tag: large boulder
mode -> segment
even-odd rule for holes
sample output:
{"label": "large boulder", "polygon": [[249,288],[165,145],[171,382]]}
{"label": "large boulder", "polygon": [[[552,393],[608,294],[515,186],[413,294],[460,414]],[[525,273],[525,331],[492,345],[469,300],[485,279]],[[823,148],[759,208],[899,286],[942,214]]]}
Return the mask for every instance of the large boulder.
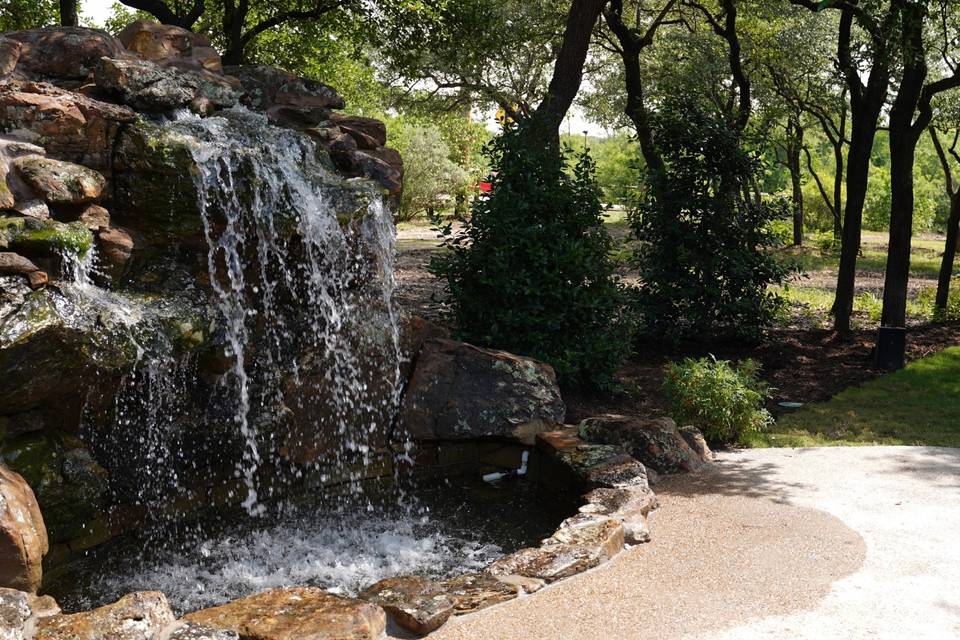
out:
{"label": "large boulder", "polygon": [[0,127],[5,131],[15,131],[18,137],[25,137],[32,143],[43,146],[50,156],[74,162],[99,170],[110,169],[113,149],[117,135],[122,126],[135,120],[135,113],[126,107],[100,101],[44,83],[30,82],[11,82],[0,86]]}
{"label": "large boulder", "polygon": [[323,83],[298,76],[274,67],[263,65],[226,66],[223,72],[239,79],[245,92],[244,103],[254,109],[264,112],[276,105],[285,105],[290,107],[305,108],[340,109],[344,108],[345,102],[335,89]]}
{"label": "large boulder", "polygon": [[33,188],[13,168],[13,161],[24,156],[42,156],[46,154],[43,148],[13,137],[0,137],[0,209],[17,210],[19,202],[21,208],[27,203],[37,199],[37,195]]}
{"label": "large boulder", "polygon": [[136,592],[127,595],[116,602],[93,610],[69,615],[62,614],[41,619],[37,624],[34,640],[158,640],[162,631],[176,620],[164,594],[157,592]]}
{"label": "large boulder", "polygon": [[49,549],[47,533],[39,506],[33,492],[22,476],[0,463],[0,586],[34,593],[39,588],[42,577],[42,559]]}
{"label": "large boulder", "polygon": [[15,70],[20,57],[23,45],[19,41],[0,36],[0,81],[8,79]]}
{"label": "large boulder", "polygon": [[401,412],[402,426],[413,439],[423,441],[501,438],[532,444],[537,433],[551,429],[557,423],[562,423],[565,411],[554,371],[549,365],[505,352],[479,348],[465,343],[442,339],[428,339],[423,344],[407,387]]}
{"label": "large boulder", "polygon": [[202,624],[215,628],[234,630],[244,639],[271,640],[379,640],[385,631],[386,620],[384,610],[371,603],[337,596],[315,587],[295,587],[267,591],[240,599],[221,606],[202,610],[184,616],[184,620]]}
{"label": "large boulder", "polygon": [[82,81],[87,79],[102,57],[117,57],[128,55],[120,41],[105,32],[93,29],[74,27],[61,27],[53,29],[36,29],[6,33],[4,37],[20,42],[22,46],[18,57],[17,70],[28,77],[32,77]]}
{"label": "large boulder", "polygon": [[127,50],[140,54],[144,59],[167,64],[184,64],[217,72],[221,70],[220,56],[213,47],[210,39],[205,36],[174,25],[165,25],[151,20],[136,20],[128,25],[118,34],[118,38]]}
{"label": "large boulder", "polygon": [[99,88],[122,103],[144,111],[170,111],[190,105],[203,113],[211,106],[215,108],[226,108],[235,105],[240,96],[239,83],[231,78],[202,69],[198,71],[165,67],[148,60],[138,60],[103,58],[95,69],[95,81]]}
{"label": "large boulder", "polygon": [[13,161],[13,165],[22,178],[50,205],[78,205],[90,203],[99,199],[106,185],[105,179],[97,172],[84,166],[36,155],[20,157]]}
{"label": "large boulder", "polygon": [[613,415],[604,415],[585,419],[581,422],[579,428],[580,437],[589,442],[621,446],[635,458],[661,474],[682,471],[689,472],[698,470],[706,461],[698,451],[693,450],[680,432],[672,419],[665,417],[648,419],[633,416]]}

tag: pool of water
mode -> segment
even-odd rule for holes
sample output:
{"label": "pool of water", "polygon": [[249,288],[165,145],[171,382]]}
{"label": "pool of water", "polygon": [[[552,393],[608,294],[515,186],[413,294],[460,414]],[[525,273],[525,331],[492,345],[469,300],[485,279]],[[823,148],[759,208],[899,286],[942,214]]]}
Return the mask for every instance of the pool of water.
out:
{"label": "pool of water", "polygon": [[139,590],[163,590],[177,614],[211,606],[266,589],[297,585],[315,585],[343,595],[352,595],[380,579],[405,574],[419,574],[442,578],[480,569],[502,555],[536,543],[553,532],[561,520],[577,511],[575,504],[559,502],[534,483],[522,480],[493,485],[470,479],[440,480],[405,506],[360,506],[332,513],[308,502],[283,508],[266,517],[252,518],[237,514],[200,526],[158,530],[120,539],[78,558],[62,569],[44,591],[55,597],[65,611],[78,611],[110,602],[129,592]]}

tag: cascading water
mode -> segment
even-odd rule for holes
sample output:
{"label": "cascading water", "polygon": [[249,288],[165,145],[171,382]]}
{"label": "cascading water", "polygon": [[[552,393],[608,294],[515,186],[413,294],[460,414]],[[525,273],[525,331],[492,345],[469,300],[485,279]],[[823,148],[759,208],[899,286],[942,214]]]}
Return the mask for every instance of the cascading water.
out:
{"label": "cascading water", "polygon": [[[246,448],[236,466],[247,492],[243,505],[251,514],[262,513],[256,481],[257,468],[264,462],[261,442],[264,438],[253,419],[256,413],[269,422],[294,403],[310,409],[313,433],[300,433],[302,439],[325,438],[322,455],[314,464],[339,466],[358,453],[362,464],[368,463],[373,433],[387,433],[398,399],[399,363],[397,319],[392,305],[393,222],[381,199],[372,192],[357,221],[339,221],[332,200],[343,184],[320,165],[314,144],[304,135],[268,126],[264,117],[237,109],[226,118],[182,118],[168,126],[200,143],[189,146],[198,169],[194,177],[207,241],[209,275],[224,330],[231,367],[221,382],[232,390],[236,426]],[[375,373],[364,368],[371,358],[380,358],[387,366]],[[307,382],[308,372],[322,366],[322,378]],[[285,376],[295,391],[284,393]]]}

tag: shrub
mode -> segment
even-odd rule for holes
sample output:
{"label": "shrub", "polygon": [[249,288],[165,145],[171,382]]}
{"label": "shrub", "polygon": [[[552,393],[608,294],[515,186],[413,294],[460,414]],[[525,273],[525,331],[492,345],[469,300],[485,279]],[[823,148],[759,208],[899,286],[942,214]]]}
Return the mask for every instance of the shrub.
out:
{"label": "shrub", "polygon": [[666,167],[661,171],[651,171],[647,178],[650,189],[629,216],[633,233],[640,242],[635,256],[640,279],[635,308],[644,328],[648,333],[676,338],[697,337],[724,337],[757,338],[773,321],[783,301],[769,286],[786,282],[789,270],[769,250],[778,244],[770,223],[789,216],[790,204],[781,199],[756,202],[752,193],[760,168],[757,159],[742,149],[738,135],[722,120],[691,103],[681,101],[664,107],[654,119],[657,147]]}
{"label": "shrub", "polygon": [[612,243],[601,222],[604,210],[592,160],[586,152],[573,160],[570,150],[562,151],[559,162],[554,154],[525,146],[519,130],[523,123],[511,125],[485,149],[493,171],[491,195],[477,198],[462,231],[453,235],[449,224],[442,230],[447,251],[431,260],[430,271],[444,281],[456,330],[464,340],[542,359],[553,366],[564,383],[605,385],[623,356],[623,343],[630,338],[622,314],[622,287],[614,275],[614,265],[610,257]]}
{"label": "shrub", "polygon": [[772,416],[762,407],[769,394],[769,388],[758,378],[759,366],[752,360],[744,360],[735,366],[727,361],[719,361],[712,357],[695,360],[687,358],[683,362],[668,364],[663,388],[673,417],[679,424],[692,424],[698,427],[711,445],[720,445],[745,442],[748,435],[762,430],[773,423]]}

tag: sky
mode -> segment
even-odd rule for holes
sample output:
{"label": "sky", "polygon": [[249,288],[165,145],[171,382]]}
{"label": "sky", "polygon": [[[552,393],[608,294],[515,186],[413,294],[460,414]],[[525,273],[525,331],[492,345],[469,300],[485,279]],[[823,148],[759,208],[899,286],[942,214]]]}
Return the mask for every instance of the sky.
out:
{"label": "sky", "polygon": [[[584,119],[580,112],[575,107],[564,122],[562,133],[570,132],[576,135],[587,131],[590,136],[603,137],[607,135],[603,128]],[[112,12],[112,6],[118,0],[80,0],[80,9],[81,15],[102,25]],[[495,126],[495,121],[491,118],[491,126]]]}

